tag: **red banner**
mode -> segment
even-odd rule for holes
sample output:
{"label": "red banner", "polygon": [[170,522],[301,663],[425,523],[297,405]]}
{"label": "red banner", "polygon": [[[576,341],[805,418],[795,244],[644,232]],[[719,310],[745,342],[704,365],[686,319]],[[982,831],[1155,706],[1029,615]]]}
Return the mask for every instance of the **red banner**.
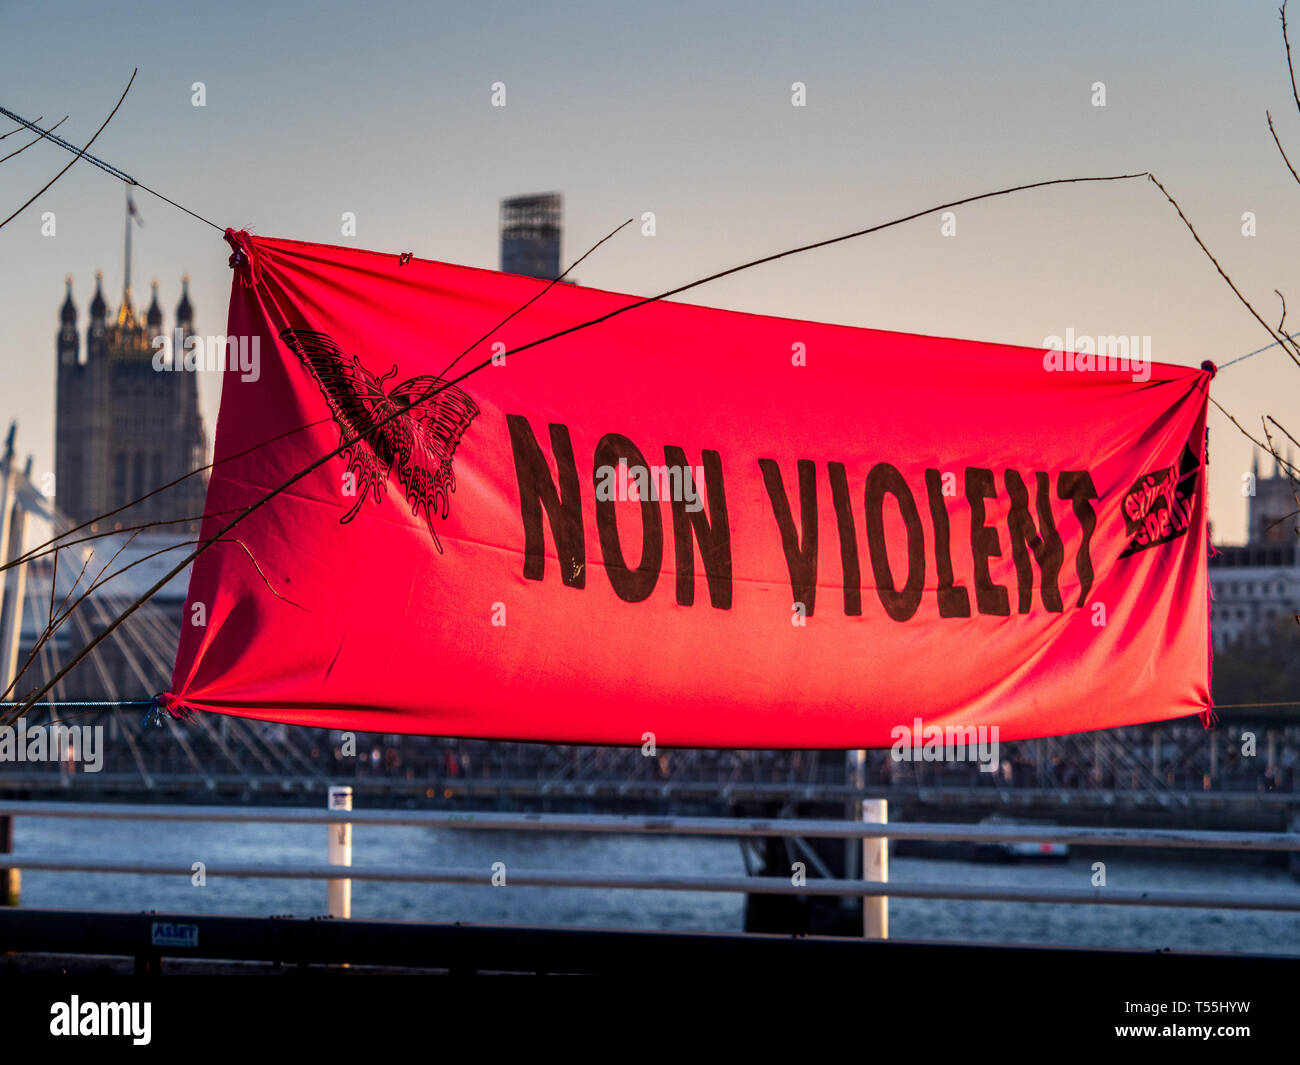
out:
{"label": "red banner", "polygon": [[[203,538],[213,538],[233,515],[361,431],[379,428],[256,510],[194,564],[169,706],[332,728],[562,742],[742,747],[890,747],[902,725],[998,727],[1002,741],[1186,716],[1209,707],[1204,441],[1209,372],[1149,362],[1137,338],[1079,338],[1065,353],[885,332],[654,302],[517,353],[513,349],[638,302],[629,296],[561,284],[497,328],[546,286],[533,279],[391,255],[237,234],[223,389]],[[443,383],[495,354],[497,361],[452,387]]]}

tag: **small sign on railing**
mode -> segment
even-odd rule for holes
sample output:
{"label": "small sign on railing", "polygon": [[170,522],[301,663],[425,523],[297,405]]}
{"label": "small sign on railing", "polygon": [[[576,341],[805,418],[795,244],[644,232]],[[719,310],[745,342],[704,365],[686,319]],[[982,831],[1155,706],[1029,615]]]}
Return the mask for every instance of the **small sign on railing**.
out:
{"label": "small sign on railing", "polygon": [[153,921],[151,931],[151,945],[157,947],[183,948],[194,949],[198,946],[198,924],[165,922]]}

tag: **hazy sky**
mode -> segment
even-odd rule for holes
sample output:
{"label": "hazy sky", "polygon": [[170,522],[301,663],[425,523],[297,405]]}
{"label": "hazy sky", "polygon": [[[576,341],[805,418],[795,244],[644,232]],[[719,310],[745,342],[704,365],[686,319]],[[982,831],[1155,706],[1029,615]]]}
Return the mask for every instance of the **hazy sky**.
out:
{"label": "hazy sky", "polygon": [[[366,247],[495,268],[500,197],[555,188],[564,192],[566,261],[625,218],[654,210],[659,232],[649,239],[629,229],[580,268],[581,282],[645,294],[737,262],[996,187],[1056,177],[1152,170],[1171,188],[1223,264],[1272,322],[1279,314],[1274,287],[1288,294],[1300,329],[1300,290],[1294,265],[1300,192],[1267,134],[1265,108],[1300,164],[1300,125],[1286,72],[1275,0],[1227,3],[592,3],[0,3],[0,103],[25,116],[70,117],[59,132],[82,144],[103,120],[136,65],[135,87],[92,151],[214,221],[268,235]],[[938,217],[744,273],[690,293],[689,301],[776,315],[1038,346],[1051,334],[1149,335],[1158,362],[1226,361],[1269,340],[1218,277],[1153,186],[1134,182],[1040,190],[959,210],[956,237],[941,237]],[[98,267],[115,310],[122,285],[123,186],[82,162],[1,232],[0,419],[20,418],[20,445],[44,472],[53,464],[54,336],[67,273],[83,320]],[[146,225],[135,233],[136,302],[159,277],[168,326],[187,270],[200,332],[224,332],[230,273],[221,235],[150,196],[135,194]],[[1212,394],[1254,431],[1266,411],[1300,434],[1300,373],[1277,348],[1219,374]],[[1250,466],[1251,446],[1212,409],[1210,501],[1219,539],[1245,535],[1241,475]],[[2,218],[71,158],[40,144],[0,166]],[[219,391],[216,379],[201,382],[209,436]],[[791,107],[791,82],[807,84],[807,107]],[[358,217],[356,238],[339,235],[343,211]],[[491,85],[506,84],[507,107],[491,107]],[[56,213],[57,236],[41,236],[43,211]],[[1257,237],[1241,235],[1244,211],[1256,213]],[[192,84],[205,83],[206,107],[192,107]],[[28,140],[20,133],[0,143],[0,156]],[[1092,106],[1097,81],[1105,83],[1106,107]]]}

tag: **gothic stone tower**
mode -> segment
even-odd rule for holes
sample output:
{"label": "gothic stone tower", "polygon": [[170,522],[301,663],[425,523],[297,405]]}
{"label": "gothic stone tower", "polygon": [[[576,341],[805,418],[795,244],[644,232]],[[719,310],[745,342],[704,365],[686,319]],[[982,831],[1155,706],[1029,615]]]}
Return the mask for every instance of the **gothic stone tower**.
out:
{"label": "gothic stone tower", "polygon": [[[1249,500],[1248,531],[1248,543],[1280,543],[1295,544],[1300,533],[1300,516],[1296,515],[1297,507],[1290,479],[1275,456],[1272,477],[1260,477],[1258,450],[1254,458],[1253,469],[1255,493]],[[1293,464],[1289,453],[1288,462]]]}
{"label": "gothic stone tower", "polygon": [[[197,379],[193,373],[154,370],[154,338],[164,333],[156,281],[153,286],[153,299],[143,322],[136,313],[128,286],[116,317],[110,322],[102,290],[102,274],[97,273],[84,352],[80,348],[71,277],[68,281],[57,341],[55,502],[62,511],[79,522],[92,520],[206,463],[206,440],[198,405]],[[206,475],[197,475],[135,507],[105,520],[106,528],[158,521],[191,520],[162,528],[158,531],[197,532],[205,498]],[[175,322],[184,337],[193,333],[193,315],[186,276]]]}

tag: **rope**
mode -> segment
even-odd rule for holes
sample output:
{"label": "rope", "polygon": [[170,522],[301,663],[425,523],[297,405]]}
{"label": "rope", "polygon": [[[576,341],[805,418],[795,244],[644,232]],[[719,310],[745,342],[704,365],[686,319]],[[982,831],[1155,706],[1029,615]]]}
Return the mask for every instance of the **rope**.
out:
{"label": "rope", "polygon": [[[42,707],[65,708],[79,707],[90,708],[116,708],[150,706],[154,700],[149,699],[145,700],[125,701],[65,701],[41,702],[35,705]],[[14,707],[23,705],[22,701],[5,701],[0,703],[0,707]]]}
{"label": "rope", "polygon": [[119,168],[79,148],[53,133],[52,129],[46,130],[14,113],[0,105],[0,114],[41,135],[56,145],[74,154],[128,185],[136,187],[158,198],[200,221],[204,222],[220,232],[225,232],[223,227],[139,181]]}
{"label": "rope", "polygon": [[129,82],[121,97],[108,116],[87,143],[75,153],[75,157],[48,182],[10,215],[0,223],[1,229],[21,213],[41,196],[71,168],[82,157],[103,131],[115,115],[120,107],[130,89],[139,68],[133,73]]}
{"label": "rope", "polygon": [[[1218,369],[1223,370],[1235,364],[1243,361],[1281,344],[1281,340],[1276,340],[1271,343],[1253,351],[1235,358],[1225,363],[1219,365]],[[1294,339],[1300,336],[1300,331],[1287,335],[1287,339]]]}

